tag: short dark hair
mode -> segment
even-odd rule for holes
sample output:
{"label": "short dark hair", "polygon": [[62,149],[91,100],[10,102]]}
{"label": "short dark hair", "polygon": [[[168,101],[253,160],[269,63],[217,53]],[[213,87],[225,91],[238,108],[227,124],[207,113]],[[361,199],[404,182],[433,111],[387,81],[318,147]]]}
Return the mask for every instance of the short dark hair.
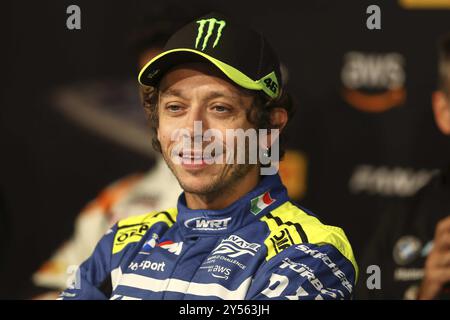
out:
{"label": "short dark hair", "polygon": [[450,33],[448,33],[442,36],[441,36],[438,42],[438,89],[444,92],[448,95],[450,95],[449,89],[450,83]]}
{"label": "short dark hair", "polygon": [[[247,113],[247,118],[249,122],[255,125],[257,129],[276,129],[277,127],[271,124],[271,112],[276,108],[282,108],[286,110],[288,115],[288,124],[296,112],[292,97],[288,94],[286,90],[282,90],[278,98],[272,99],[260,92],[253,93],[254,99],[252,106]],[[156,151],[161,152],[161,147],[156,132],[159,125],[158,108],[158,103],[159,91],[157,88],[148,86],[141,86],[141,92],[143,96],[143,104],[152,134],[152,143],[153,147]],[[280,151],[280,158],[281,160],[285,152],[285,130],[281,130],[279,138]]]}

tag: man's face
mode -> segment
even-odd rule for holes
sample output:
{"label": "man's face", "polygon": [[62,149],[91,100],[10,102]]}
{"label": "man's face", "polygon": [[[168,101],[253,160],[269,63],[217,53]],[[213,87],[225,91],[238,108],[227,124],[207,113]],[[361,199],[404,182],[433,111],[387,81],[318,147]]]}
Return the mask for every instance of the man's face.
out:
{"label": "man's face", "polygon": [[[194,148],[183,149],[182,153],[174,152],[181,141],[174,140],[172,136],[175,131],[183,128],[191,132],[190,136],[194,139],[194,121],[201,121],[203,132],[209,129],[219,130],[225,138],[227,129],[241,129],[245,130],[255,127],[247,120],[247,112],[252,106],[254,98],[251,94],[234,85],[211,65],[198,63],[192,63],[179,66],[167,72],[160,82],[158,109],[159,118],[158,137],[161,146],[163,157],[185,191],[190,193],[201,194],[212,194],[233,186],[243,177],[249,173],[256,165],[229,163],[228,162],[207,164],[203,159],[193,163],[195,156],[202,155],[207,143],[203,143],[199,151]],[[172,154],[178,154],[181,159],[181,163],[176,162]],[[224,153],[226,153],[226,137],[222,142]]]}

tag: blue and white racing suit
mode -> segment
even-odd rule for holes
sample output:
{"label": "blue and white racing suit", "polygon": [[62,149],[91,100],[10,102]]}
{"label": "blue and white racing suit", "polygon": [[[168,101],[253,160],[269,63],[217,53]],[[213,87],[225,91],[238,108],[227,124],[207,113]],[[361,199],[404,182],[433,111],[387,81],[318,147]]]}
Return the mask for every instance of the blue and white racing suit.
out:
{"label": "blue and white racing suit", "polygon": [[263,177],[257,187],[228,207],[221,210],[191,210],[186,205],[184,194],[180,195],[176,208],[121,220],[108,231],[99,242],[90,258],[83,263],[74,277],[73,284],[60,295],[62,299],[305,299],[351,299],[358,271],[351,247],[342,229],[323,224],[313,215],[290,201],[278,175]]}

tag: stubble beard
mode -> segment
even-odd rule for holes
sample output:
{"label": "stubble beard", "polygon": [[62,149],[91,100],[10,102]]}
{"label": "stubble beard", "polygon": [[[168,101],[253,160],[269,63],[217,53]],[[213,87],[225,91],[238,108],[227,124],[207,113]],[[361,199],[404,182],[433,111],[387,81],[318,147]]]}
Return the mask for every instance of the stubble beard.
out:
{"label": "stubble beard", "polygon": [[185,192],[202,196],[207,197],[212,199],[221,196],[232,193],[236,186],[243,178],[249,174],[251,170],[257,166],[256,164],[236,164],[236,160],[234,164],[222,164],[223,168],[219,175],[203,178],[211,181],[198,187],[191,186],[184,182],[175,168],[176,166],[164,152],[162,152],[163,157],[167,165],[174,175],[181,187]]}

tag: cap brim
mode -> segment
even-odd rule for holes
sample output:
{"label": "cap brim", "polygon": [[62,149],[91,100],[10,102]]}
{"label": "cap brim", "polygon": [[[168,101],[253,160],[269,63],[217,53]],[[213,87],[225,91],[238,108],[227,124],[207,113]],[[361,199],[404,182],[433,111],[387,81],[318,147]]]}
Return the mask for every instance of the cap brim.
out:
{"label": "cap brim", "polygon": [[262,79],[254,80],[249,77],[237,69],[225,63],[202,52],[196,50],[185,48],[179,48],[166,51],[158,55],[148,62],[141,70],[138,77],[138,81],[143,85],[150,86],[156,86],[163,75],[171,68],[180,64],[192,62],[203,62],[207,61],[213,64],[227,76],[231,80],[241,87],[251,90],[261,90],[266,91]]}

